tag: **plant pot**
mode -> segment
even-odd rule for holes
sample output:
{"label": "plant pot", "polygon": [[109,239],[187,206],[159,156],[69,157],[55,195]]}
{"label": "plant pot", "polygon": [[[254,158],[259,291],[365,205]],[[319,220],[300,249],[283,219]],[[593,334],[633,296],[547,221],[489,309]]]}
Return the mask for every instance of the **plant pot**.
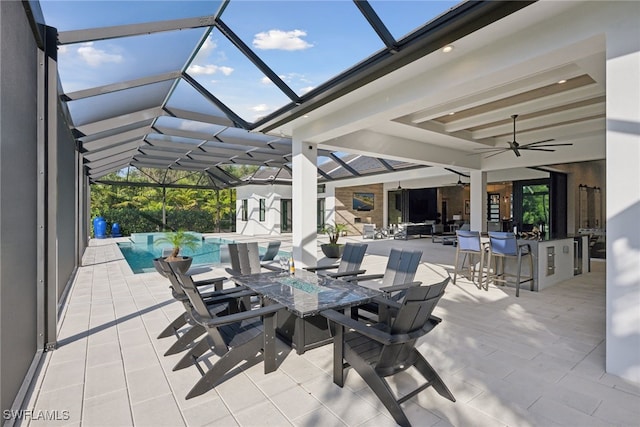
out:
{"label": "plant pot", "polygon": [[321,244],[321,249],[324,255],[328,258],[339,258],[342,256],[344,249],[344,245],[342,244]]}
{"label": "plant pot", "polygon": [[[164,260],[168,262],[172,265],[174,269],[184,274],[186,274],[191,266],[193,259],[192,257],[185,256],[181,256],[177,259],[172,261],[167,261],[166,257]],[[165,277],[166,277],[157,264],[157,257],[154,261],[154,266],[159,273]]]}

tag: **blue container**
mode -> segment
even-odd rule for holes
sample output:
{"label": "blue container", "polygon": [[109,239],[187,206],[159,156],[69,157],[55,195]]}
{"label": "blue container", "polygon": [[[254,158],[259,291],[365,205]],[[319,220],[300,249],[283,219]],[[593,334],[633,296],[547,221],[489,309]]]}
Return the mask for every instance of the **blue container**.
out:
{"label": "blue container", "polygon": [[93,219],[93,225],[94,237],[97,237],[97,233],[96,231],[98,227],[97,224],[100,221],[105,221],[104,217],[98,216]]}
{"label": "blue container", "polygon": [[99,218],[98,220],[94,222],[94,232],[95,238],[102,239],[106,237],[106,229],[107,225],[105,220],[103,219],[105,218]]}
{"label": "blue container", "polygon": [[120,227],[119,223],[115,222],[112,224],[111,231],[111,236],[114,237],[120,237],[122,236]]}

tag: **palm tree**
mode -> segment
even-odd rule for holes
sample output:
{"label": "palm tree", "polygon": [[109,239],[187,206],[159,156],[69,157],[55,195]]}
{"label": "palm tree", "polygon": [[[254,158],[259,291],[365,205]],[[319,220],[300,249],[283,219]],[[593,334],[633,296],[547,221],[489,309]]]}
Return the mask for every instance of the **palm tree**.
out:
{"label": "palm tree", "polygon": [[165,234],[165,236],[160,238],[155,241],[155,245],[156,244],[170,243],[173,247],[172,254],[165,258],[167,262],[178,260],[178,255],[182,247],[187,247],[193,250],[196,246],[199,240],[196,236],[190,233],[186,232],[182,230],[179,230],[175,232],[169,232]]}

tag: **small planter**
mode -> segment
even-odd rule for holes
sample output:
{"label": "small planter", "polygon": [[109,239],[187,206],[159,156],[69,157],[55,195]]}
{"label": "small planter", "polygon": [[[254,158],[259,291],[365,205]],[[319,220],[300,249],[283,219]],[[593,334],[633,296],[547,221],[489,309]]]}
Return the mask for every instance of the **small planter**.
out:
{"label": "small planter", "polygon": [[[193,259],[192,257],[184,256],[180,256],[177,260],[171,261],[167,261],[172,264],[173,268],[184,274],[186,274],[191,266]],[[160,275],[167,277],[162,271],[157,264],[158,259],[154,259],[154,266]],[[166,261],[166,257],[165,260]]]}
{"label": "small planter", "polygon": [[321,249],[324,255],[328,258],[341,258],[342,255],[344,250],[344,245],[342,244],[321,244]]}

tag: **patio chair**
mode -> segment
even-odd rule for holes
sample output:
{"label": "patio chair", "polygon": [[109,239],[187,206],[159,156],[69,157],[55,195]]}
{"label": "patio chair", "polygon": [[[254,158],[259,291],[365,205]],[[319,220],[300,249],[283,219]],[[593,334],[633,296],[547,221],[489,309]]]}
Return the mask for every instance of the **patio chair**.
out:
{"label": "patio chair", "polygon": [[261,269],[258,244],[257,242],[249,242],[247,243],[232,243],[228,244],[231,267],[225,269],[231,276],[254,274],[260,273]]}
{"label": "patio chair", "polygon": [[[530,282],[530,290],[534,291],[533,259],[530,243],[519,243],[514,233],[508,232],[489,232],[490,245],[489,246],[489,255],[490,273],[488,279],[497,282],[502,282],[506,284],[508,277],[514,277],[513,275],[505,273],[505,259],[509,258],[516,259],[517,267],[517,272],[515,276],[516,292],[516,297],[519,297],[519,291],[521,283]],[[529,275],[523,280],[521,280],[522,265],[523,257],[528,257],[529,261]]]}
{"label": "patio chair", "polygon": [[[341,278],[343,279],[359,275],[359,274],[363,274],[367,271],[360,269],[368,244],[358,243],[346,243],[340,263],[326,266],[308,267],[304,267],[308,271],[334,278]],[[337,272],[329,272],[325,270],[337,269]]]}
{"label": "patio chair", "polygon": [[259,256],[260,261],[262,262],[269,261],[273,261],[278,253],[279,249],[281,245],[281,241],[271,241],[270,243],[269,241],[265,254]]}
{"label": "patio chair", "polygon": [[[454,402],[455,398],[433,368],[416,348],[416,341],[440,323],[441,319],[432,315],[433,311],[443,294],[450,279],[448,278],[442,282],[433,285],[413,287],[408,290],[402,304],[383,298],[379,298],[381,304],[387,304],[397,311],[391,325],[384,323],[369,325],[350,318],[335,310],[328,310],[320,312],[335,326],[333,378],[336,385],[343,387],[345,371],[349,366],[355,369],[388,410],[396,422],[403,427],[411,425],[400,405],[431,385],[442,396]],[[427,381],[399,399],[395,394],[385,378],[406,370],[413,366]]]}
{"label": "patio chair", "polygon": [[[250,309],[222,316],[214,315],[210,312],[197,287],[193,283],[188,276],[174,270],[185,293],[188,297],[192,308],[191,314],[193,319],[206,330],[207,335],[188,351],[173,369],[174,371],[196,364],[203,375],[187,394],[186,399],[198,396],[210,390],[220,383],[224,375],[240,363],[244,361],[250,362],[255,360],[257,354],[262,354],[265,374],[276,371],[276,356],[275,343],[276,313],[284,308],[283,305],[275,303],[255,309]],[[199,358],[208,351],[212,351],[220,357],[205,373],[198,363]],[[238,304],[243,299],[237,298]]]}
{"label": "patio chair", "polygon": [[[479,256],[478,279],[478,283],[476,286],[481,290],[483,286],[483,274],[485,262],[485,254],[489,248],[481,242],[479,231],[456,230],[457,241],[454,265],[454,270],[453,283],[455,284],[458,273],[464,272],[465,268],[465,262],[468,260],[467,268],[469,276],[469,280],[473,281],[476,270],[475,258]],[[462,264],[458,264],[461,253],[463,255]],[[485,289],[488,290],[488,283]]]}
{"label": "patio chair", "polygon": [[[354,282],[367,282],[382,279],[376,288],[383,292],[384,296],[398,303],[404,296],[408,288],[418,286],[422,283],[414,280],[416,272],[422,256],[422,251],[418,250],[411,250],[391,249],[385,270],[383,274],[360,275],[348,280]],[[387,318],[386,305],[380,306],[376,301],[359,307],[355,307],[352,311],[352,317],[357,317],[369,320],[376,318],[376,321],[383,321]]]}
{"label": "patio chair", "polygon": [[[167,326],[160,334],[157,339],[168,337],[173,335],[178,337],[177,341],[163,354],[166,356],[178,353],[188,348],[190,344],[200,336],[205,333],[205,329],[194,321],[190,315],[192,307],[178,279],[170,265],[162,259],[154,259],[154,263],[159,271],[170,280],[170,287],[172,294],[175,299],[183,304],[185,311]],[[235,297],[229,296],[237,293],[242,288],[233,288],[224,290],[221,289],[201,294],[211,314],[214,315],[238,311],[236,304],[228,304],[235,301]],[[194,282],[189,275],[188,277],[194,287],[200,287],[213,285],[217,288],[227,277],[222,277]],[[192,325],[189,329],[180,335],[178,331],[188,324]]]}
{"label": "patio chair", "polygon": [[363,227],[363,239],[375,239],[375,233],[376,231],[375,224],[364,224]]}

